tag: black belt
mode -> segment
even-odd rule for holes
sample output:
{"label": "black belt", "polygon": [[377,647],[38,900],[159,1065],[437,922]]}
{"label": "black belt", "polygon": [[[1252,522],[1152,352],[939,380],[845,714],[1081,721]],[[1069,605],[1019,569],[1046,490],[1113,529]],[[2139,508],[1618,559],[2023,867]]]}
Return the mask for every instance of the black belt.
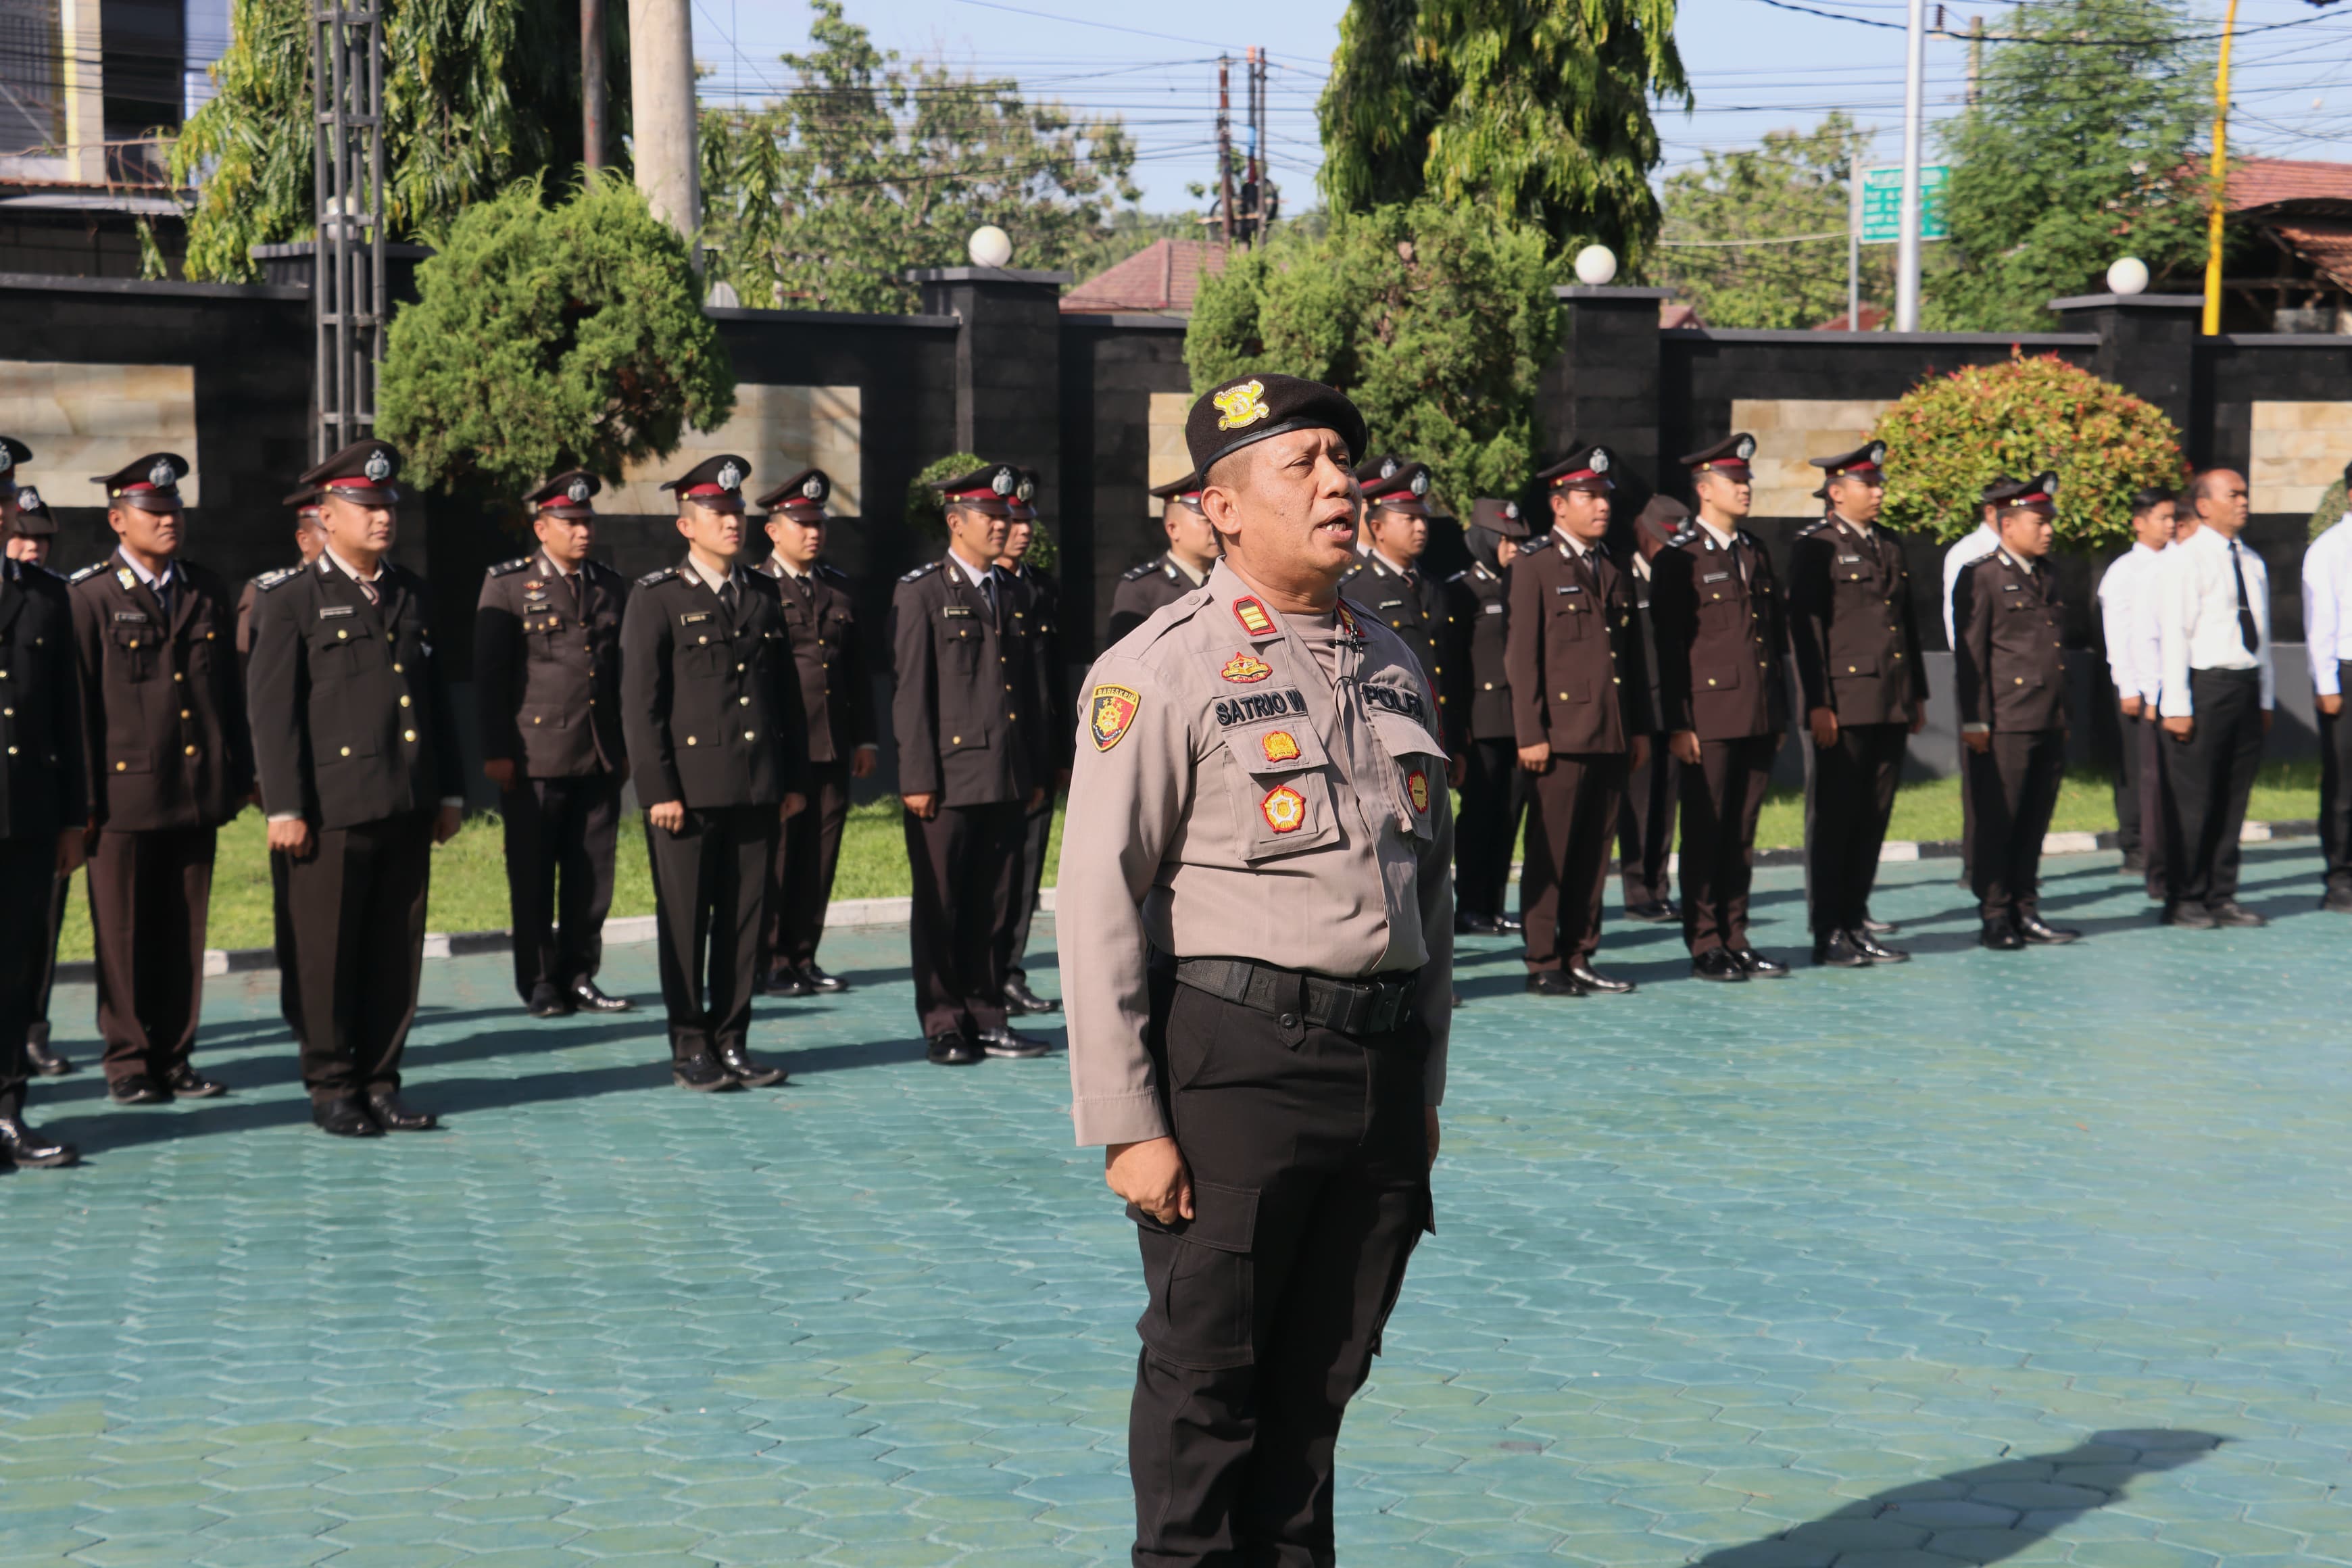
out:
{"label": "black belt", "polygon": [[1181,983],[1208,994],[1273,1015],[1286,1028],[1301,1023],[1357,1037],[1384,1034],[1411,1020],[1419,972],[1382,978],[1347,980],[1238,959],[1197,958],[1178,960],[1175,975]]}

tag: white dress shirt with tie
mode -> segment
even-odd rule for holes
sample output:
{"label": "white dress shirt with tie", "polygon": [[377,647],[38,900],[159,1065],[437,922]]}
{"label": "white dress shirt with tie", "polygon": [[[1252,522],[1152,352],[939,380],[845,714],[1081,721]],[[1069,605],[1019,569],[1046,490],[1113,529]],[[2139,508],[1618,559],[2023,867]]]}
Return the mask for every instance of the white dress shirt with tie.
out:
{"label": "white dress shirt with tie", "polygon": [[[2189,676],[2191,670],[2258,670],[2261,707],[2267,711],[2274,706],[2274,674],[2269,618],[2269,587],[2266,570],[2259,554],[2210,525],[2162,552],[2155,573],[2161,650],[2161,717],[2193,717]],[[2256,636],[2256,649],[2248,650],[2240,620],[2239,574]]]}
{"label": "white dress shirt with tie", "polygon": [[1954,597],[1958,581],[1962,572],[1976,562],[1992,554],[2000,546],[2000,534],[1996,529],[1981,522],[1978,530],[1953,544],[1945,554],[1942,569],[1942,611],[1948,647],[1956,647],[1957,637],[1954,620]]}
{"label": "white dress shirt with tie", "polygon": [[2102,578],[2097,592],[2111,679],[2118,698],[2138,697],[2154,701],[2160,689],[2160,645],[2155,637],[2156,621],[2142,610],[2151,592],[2154,573],[2161,552],[2136,542],[2130,552],[2111,564]]}
{"label": "white dress shirt with tie", "polygon": [[2302,588],[2307,650],[2315,692],[2322,696],[2341,695],[2339,665],[2352,659],[2352,511],[2310,543],[2304,561]]}

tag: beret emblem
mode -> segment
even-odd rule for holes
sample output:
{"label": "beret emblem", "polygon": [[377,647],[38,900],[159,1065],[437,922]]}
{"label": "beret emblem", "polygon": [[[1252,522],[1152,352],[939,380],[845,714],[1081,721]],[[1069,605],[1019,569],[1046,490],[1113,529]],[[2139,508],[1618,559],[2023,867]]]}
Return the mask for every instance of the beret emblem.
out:
{"label": "beret emblem", "polygon": [[1265,389],[1263,382],[1253,380],[1244,384],[1220,391],[1213,395],[1212,403],[1219,411],[1218,427],[1222,432],[1240,428],[1270,416],[1271,409],[1261,400]]}

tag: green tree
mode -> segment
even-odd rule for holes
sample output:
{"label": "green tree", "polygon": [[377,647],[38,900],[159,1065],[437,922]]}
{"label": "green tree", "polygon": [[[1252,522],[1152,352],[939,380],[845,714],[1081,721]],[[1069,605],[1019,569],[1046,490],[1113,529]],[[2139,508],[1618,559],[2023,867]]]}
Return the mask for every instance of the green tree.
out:
{"label": "green tree", "polygon": [[[577,10],[573,0],[380,0],[386,11],[384,103],[387,194],[392,236],[432,239],[469,203],[492,197],[516,179],[575,168],[583,160]],[[234,0],[231,46],[210,70],[217,94],[191,118],[171,153],[173,179],[199,187],[188,218],[190,278],[236,281],[257,276],[248,247],[308,237],[314,216],[310,0]],[[615,149],[625,127],[628,91],[625,7],[609,7],[606,56]]]}
{"label": "green tree", "polygon": [[1476,205],[1496,220],[1534,226],[1560,252],[1597,240],[1637,266],[1658,231],[1659,209],[1647,175],[1661,159],[1650,100],[1691,100],[1674,37],[1676,0],[1349,0],[1331,76],[1318,104],[1324,158],[1318,182],[1330,208],[1356,212],[1430,196],[1450,205]]}
{"label": "green tree", "polygon": [[607,172],[551,207],[534,179],[467,208],[449,225],[438,251],[418,268],[419,299],[398,311],[390,328],[380,392],[379,429],[400,446],[421,482],[515,488],[575,465],[616,480],[625,464],[675,451],[686,424],[711,430],[733,411],[733,369],[714,328],[699,309],[699,287],[683,238],[657,218],[625,177]]}
{"label": "green tree", "polygon": [[2003,35],[2026,40],[1990,44],[1976,103],[1951,123],[1943,139],[1953,169],[1945,197],[1953,268],[1923,295],[1925,324],[1933,329],[1997,331],[2047,329],[2048,300],[2095,290],[2107,265],[2127,254],[2147,262],[2158,289],[2202,266],[2207,220],[2201,142],[2213,76],[2209,26],[2195,20],[2185,0],[2032,0],[2002,20]]}
{"label": "green tree", "polygon": [[[1701,165],[1677,172],[1664,181],[1664,227],[1652,273],[1694,303],[1707,324],[1727,328],[1807,329],[1843,314],[1847,302],[1847,239],[1852,163],[1866,153],[1872,138],[1837,110],[1810,132],[1788,130],[1767,132],[1759,148],[1705,154]],[[1888,246],[1863,248],[1863,300],[1883,300],[1892,294],[1893,258]],[[1743,244],[1738,241],[1782,240],[1800,236],[1826,236],[1796,243]]]}
{"label": "green tree", "polygon": [[1528,479],[1534,455],[1534,401],[1540,367],[1558,342],[1560,322],[1545,237],[1537,230],[1494,223],[1485,212],[1425,202],[1335,217],[1324,235],[1279,230],[1269,245],[1235,256],[1223,275],[1203,283],[1187,334],[1186,353],[1194,389],[1201,392],[1242,372],[1260,369],[1305,376],[1344,389],[1366,416],[1374,449],[1391,449],[1431,464],[1438,493],[1458,510],[1477,496],[1514,494]]}
{"label": "green tree", "polygon": [[814,53],[781,57],[794,80],[779,100],[752,109],[704,110],[700,128],[706,240],[713,248],[712,273],[732,284],[745,306],[869,311],[908,311],[918,294],[903,277],[908,268],[963,264],[971,230],[992,223],[1012,237],[1015,267],[1053,268],[1083,252],[1117,203],[1139,199],[1129,175],[1135,153],[1117,118],[1078,122],[1059,104],[1027,102],[1013,79],[979,79],[875,48],[867,28],[846,20],[841,0],[812,0]]}

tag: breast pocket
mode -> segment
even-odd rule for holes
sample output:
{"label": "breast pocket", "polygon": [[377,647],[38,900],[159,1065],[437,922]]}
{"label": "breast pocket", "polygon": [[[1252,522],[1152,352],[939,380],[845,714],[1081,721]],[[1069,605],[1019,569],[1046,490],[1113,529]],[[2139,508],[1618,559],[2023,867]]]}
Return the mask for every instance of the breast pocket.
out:
{"label": "breast pocket", "polygon": [[1564,640],[1574,641],[1582,639],[1587,634],[1586,628],[1595,619],[1591,602],[1586,595],[1580,593],[1572,595],[1556,595],[1551,603],[1548,629],[1551,636]]}
{"label": "breast pocket", "polygon": [[321,684],[353,679],[383,668],[388,660],[382,642],[373,628],[354,616],[320,623],[310,636],[313,679]]}
{"label": "breast pocket", "polygon": [[156,654],[160,634],[149,626],[118,625],[111,629],[110,637],[114,663],[128,682],[142,682],[152,679],[156,666]]}
{"label": "breast pocket", "polygon": [[679,627],[676,635],[679,666],[687,674],[697,677],[715,677],[722,673],[734,656],[727,631],[714,620]]}
{"label": "breast pocket", "polygon": [[1231,729],[1223,735],[1237,839],[1248,862],[1256,864],[1328,844],[1339,836],[1325,747],[1303,715]]}
{"label": "breast pocket", "polygon": [[1424,726],[1406,716],[1374,709],[1369,715],[1373,734],[1391,763],[1391,800],[1402,826],[1416,838],[1426,842],[1433,837],[1435,793],[1444,787],[1444,755],[1442,744]]}

